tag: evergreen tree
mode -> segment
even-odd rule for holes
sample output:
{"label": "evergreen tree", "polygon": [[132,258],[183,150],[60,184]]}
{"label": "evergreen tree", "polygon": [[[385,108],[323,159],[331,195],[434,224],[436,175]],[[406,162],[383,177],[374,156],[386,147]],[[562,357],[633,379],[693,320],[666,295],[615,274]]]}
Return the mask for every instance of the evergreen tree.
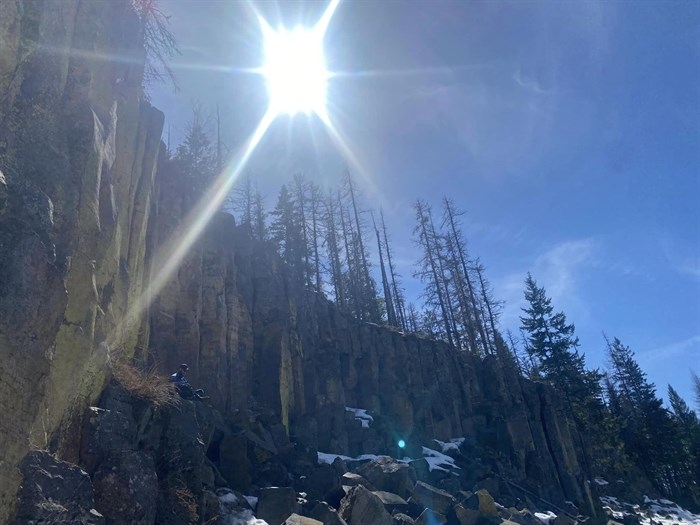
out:
{"label": "evergreen tree", "polygon": [[184,141],[177,147],[174,159],[176,163],[191,183],[192,190],[197,194],[203,193],[217,174],[216,156],[212,142],[207,131],[206,123],[200,106],[194,106],[192,117],[187,124]]}
{"label": "evergreen tree", "polygon": [[555,313],[551,301],[543,287],[538,287],[532,276],[527,274],[525,296],[530,306],[522,309],[526,315],[521,317],[522,328],[526,336],[526,349],[542,379],[550,383],[563,394],[566,406],[575,424],[574,433],[577,438],[589,473],[604,461],[605,453],[601,450],[607,439],[601,444],[602,434],[604,430],[605,408],[603,404],[600,383],[602,376],[597,370],[591,371],[585,369],[585,358],[578,350],[579,341],[575,334],[575,325],[567,323],[564,312]]}
{"label": "evergreen tree", "polygon": [[675,457],[675,461],[679,467],[678,477],[680,486],[687,492],[687,499],[680,502],[700,506],[700,421],[695,413],[672,387],[668,384],[668,397],[672,410],[672,417],[678,429],[679,438]]}
{"label": "evergreen tree", "polygon": [[543,378],[551,382],[571,399],[582,399],[592,392],[592,385],[585,368],[584,356],[578,352],[579,341],[575,334],[574,324],[568,324],[564,312],[555,313],[549,297],[543,287],[538,287],[536,282],[529,273],[526,279],[525,297],[530,306],[522,309],[526,315],[520,318],[523,329],[527,335],[526,351],[536,361]]}
{"label": "evergreen tree", "polygon": [[266,221],[267,214],[265,209],[262,195],[256,186],[253,199],[253,227],[252,229],[253,237],[259,240],[266,240],[268,236]]}
{"label": "evergreen tree", "polygon": [[294,281],[305,283],[305,247],[300,218],[297,213],[297,206],[291,194],[284,184],[280,191],[276,207],[271,213],[273,219],[270,225],[270,232],[272,240],[276,243],[280,255],[290,270]]}
{"label": "evergreen tree", "polygon": [[608,355],[611,367],[610,378],[614,386],[618,413],[623,425],[621,435],[627,451],[635,462],[660,491],[669,497],[673,497],[679,493],[683,484],[683,467],[678,464],[677,454],[680,438],[677,427],[671,418],[669,413],[662,405],[662,400],[656,396],[654,384],[649,382],[634,357],[634,352],[615,337],[612,342],[608,341]]}

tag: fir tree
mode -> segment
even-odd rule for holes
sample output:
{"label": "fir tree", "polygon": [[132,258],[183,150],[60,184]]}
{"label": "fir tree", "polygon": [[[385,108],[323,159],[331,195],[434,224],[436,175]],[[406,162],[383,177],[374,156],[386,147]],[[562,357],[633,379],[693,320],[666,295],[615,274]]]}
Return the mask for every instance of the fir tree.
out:
{"label": "fir tree", "polygon": [[608,354],[611,366],[610,376],[617,399],[617,413],[623,424],[621,435],[627,451],[635,462],[660,491],[670,497],[676,496],[684,483],[682,471],[683,467],[678,463],[677,454],[680,436],[678,430],[669,413],[662,405],[662,400],[657,397],[654,384],[649,382],[634,357],[634,352],[615,337],[612,342],[608,341]]}
{"label": "fir tree", "polygon": [[216,175],[216,156],[213,145],[208,133],[206,123],[200,106],[194,106],[192,118],[187,125],[184,141],[177,147],[174,159],[177,165],[188,178],[191,183],[192,190],[198,194],[204,192]]}

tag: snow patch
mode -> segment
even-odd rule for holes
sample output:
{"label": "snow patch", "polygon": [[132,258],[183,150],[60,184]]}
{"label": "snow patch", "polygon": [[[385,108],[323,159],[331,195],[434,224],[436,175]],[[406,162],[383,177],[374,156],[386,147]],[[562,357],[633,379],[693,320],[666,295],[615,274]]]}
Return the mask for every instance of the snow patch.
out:
{"label": "snow patch", "polygon": [[623,502],[612,496],[603,496],[599,497],[604,509],[615,519],[622,519],[626,516],[636,516],[642,525],[692,525],[700,525],[700,516],[684,509],[675,503],[664,499],[657,500],[651,499],[647,496],[644,496],[644,502],[642,506]]}
{"label": "snow patch", "polygon": [[597,485],[602,486],[608,485],[609,484],[606,480],[599,478],[595,478],[594,481]]}
{"label": "snow patch", "polygon": [[354,413],[355,419],[360,421],[362,428],[369,428],[371,422],[373,422],[373,417],[367,413],[366,409],[355,408],[351,407],[344,407],[346,412]]}
{"label": "snow patch", "polygon": [[232,493],[227,493],[221,496],[219,496],[219,501],[223,503],[230,504],[236,504],[238,500],[234,493],[230,492]]}
{"label": "snow patch", "polygon": [[329,453],[317,452],[319,465],[323,463],[332,464],[337,457],[344,461],[349,462],[358,461],[373,460],[378,458],[378,455],[368,454],[364,454],[354,458],[347,456],[339,454],[333,454]]}
{"label": "snow patch", "polygon": [[[238,499],[231,491],[218,495],[220,515],[220,519],[217,523],[224,525],[269,525],[266,521],[256,518],[253,512],[249,509],[242,509],[238,507]],[[257,499],[250,496],[244,496],[248,501],[248,498]]]}
{"label": "snow patch", "polygon": [[540,520],[543,524],[547,525],[553,520],[557,517],[557,515],[550,511],[545,512],[547,513],[538,512],[534,513],[534,516]]}
{"label": "snow patch", "polygon": [[465,440],[465,438],[453,438],[449,442],[445,442],[435,439],[433,440],[440,445],[443,453],[453,450],[458,452],[459,448]]}
{"label": "snow patch", "polygon": [[429,471],[440,470],[447,472],[451,469],[459,469],[460,467],[456,466],[453,458],[435,450],[426,447],[422,447],[422,452],[429,466]]}

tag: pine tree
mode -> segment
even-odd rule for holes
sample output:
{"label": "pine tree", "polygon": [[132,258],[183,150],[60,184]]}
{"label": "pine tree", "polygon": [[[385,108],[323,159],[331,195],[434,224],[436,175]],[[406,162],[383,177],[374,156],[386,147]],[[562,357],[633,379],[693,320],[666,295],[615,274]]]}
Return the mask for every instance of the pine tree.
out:
{"label": "pine tree", "polygon": [[668,397],[672,410],[672,417],[678,429],[678,445],[674,459],[678,467],[677,478],[681,489],[688,497],[687,501],[682,499],[681,503],[688,503],[696,506],[700,505],[700,421],[696,413],[692,410],[671,385],[668,385]]}
{"label": "pine tree", "polygon": [[589,472],[598,465],[604,454],[601,450],[600,435],[603,431],[604,409],[600,384],[602,376],[597,370],[586,370],[584,356],[578,352],[579,341],[575,334],[574,324],[568,324],[564,312],[555,313],[550,300],[543,287],[538,287],[532,276],[528,274],[526,281],[525,297],[530,306],[522,309],[525,315],[521,317],[522,328],[526,336],[526,350],[533,360],[536,369],[543,379],[553,385],[563,396],[565,404],[574,423],[574,432],[579,443],[586,467]]}
{"label": "pine tree", "polygon": [[325,242],[330,269],[330,277],[336,304],[342,309],[347,309],[346,295],[343,280],[343,268],[341,262],[341,249],[339,241],[337,210],[336,202],[333,196],[333,192],[329,188],[327,197],[325,200],[325,227],[326,233]]}
{"label": "pine tree", "polygon": [[536,361],[543,376],[569,397],[584,397],[589,386],[586,377],[584,358],[578,351],[579,341],[575,334],[574,324],[568,324],[563,312],[554,313],[551,301],[543,287],[538,287],[536,282],[529,273],[526,279],[525,297],[530,306],[522,309],[526,315],[520,318],[523,329],[527,335],[526,350]]}
{"label": "pine tree", "polygon": [[301,283],[305,283],[305,246],[300,219],[297,213],[297,206],[291,194],[284,184],[280,191],[276,207],[271,213],[273,220],[270,226],[271,239],[276,243],[280,255],[290,270],[294,280]]}
{"label": "pine tree", "polygon": [[260,240],[266,240],[268,235],[266,221],[267,214],[264,206],[263,197],[256,185],[253,201],[253,230],[252,228],[253,237]]}
{"label": "pine tree", "polygon": [[611,367],[610,376],[617,399],[617,414],[623,422],[622,437],[627,451],[635,462],[660,491],[670,497],[677,493],[683,483],[679,476],[679,465],[677,459],[679,436],[678,429],[671,418],[669,413],[662,405],[662,400],[656,396],[654,384],[649,382],[634,357],[634,352],[615,337],[612,342],[608,341],[608,355]]}
{"label": "pine tree", "polygon": [[200,106],[194,106],[191,120],[187,124],[184,140],[177,148],[174,159],[178,166],[190,181],[192,191],[196,194],[201,194],[206,190],[217,173],[214,147],[207,131],[206,123]]}

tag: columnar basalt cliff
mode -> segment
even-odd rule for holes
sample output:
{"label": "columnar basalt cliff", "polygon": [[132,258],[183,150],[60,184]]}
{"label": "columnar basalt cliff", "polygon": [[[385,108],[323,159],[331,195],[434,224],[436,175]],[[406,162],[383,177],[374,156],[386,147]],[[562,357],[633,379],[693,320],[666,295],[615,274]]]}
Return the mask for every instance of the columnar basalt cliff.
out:
{"label": "columnar basalt cliff", "polygon": [[152,183],[164,116],[141,99],[144,53],[141,22],[128,1],[41,0],[0,2],[0,240],[0,410],[4,414],[0,426],[0,523],[4,520],[19,482],[15,466],[30,448],[45,448],[52,437],[59,441],[52,445],[60,449],[69,427],[103,388],[109,349],[118,345],[131,354],[138,343],[140,327],[124,325],[124,313],[140,294],[143,285],[146,228],[149,216]]}
{"label": "columnar basalt cliff", "polygon": [[[142,23],[127,0],[0,2],[0,315],[0,524],[8,518],[20,480],[18,467],[25,456],[39,465],[47,458],[26,455],[31,449],[49,449],[60,457],[79,462],[80,434],[88,407],[100,396],[109,374],[110,353],[118,349],[128,356],[147,357],[167,374],[183,361],[192,365],[192,381],[206,387],[214,407],[231,420],[252,404],[271,410],[292,441],[320,451],[347,454],[392,452],[398,437],[408,441],[409,450],[432,439],[468,438],[473,450],[498,473],[556,502],[590,503],[572,429],[554,392],[544,385],[527,382],[492,357],[483,360],[452,351],[443,343],[352,320],[325,298],[294,283],[271,245],[255,241],[225,213],[217,215],[137,322],[126,314],[142,310],[144,283],[162,269],[149,266],[148,260],[169,242],[194,204],[187,180],[166,158],[157,159],[164,116],[142,99],[143,54]],[[349,426],[345,406],[368,409],[376,419],[371,429]]]}
{"label": "columnar basalt cliff", "polygon": [[[522,379],[514,367],[504,366],[494,357],[480,359],[466,353],[455,353],[444,343],[355,320],[339,311],[333,303],[293,282],[271,244],[252,240],[245,226],[237,227],[232,217],[221,212],[212,223],[151,307],[150,353],[163,372],[175,369],[180,362],[190,363],[192,381],[206,386],[214,405],[226,413],[242,408],[252,399],[274,410],[292,437],[321,451],[345,454],[394,452],[399,437],[411,444],[468,436],[481,451],[490,455],[499,472],[555,501],[573,500],[590,507],[582,466],[577,455],[577,442],[560,400],[551,388]],[[178,218],[189,206],[185,180],[165,158],[158,168],[152,238],[167,238],[178,225]],[[345,406],[366,408],[383,422],[378,430],[348,431]]]}

